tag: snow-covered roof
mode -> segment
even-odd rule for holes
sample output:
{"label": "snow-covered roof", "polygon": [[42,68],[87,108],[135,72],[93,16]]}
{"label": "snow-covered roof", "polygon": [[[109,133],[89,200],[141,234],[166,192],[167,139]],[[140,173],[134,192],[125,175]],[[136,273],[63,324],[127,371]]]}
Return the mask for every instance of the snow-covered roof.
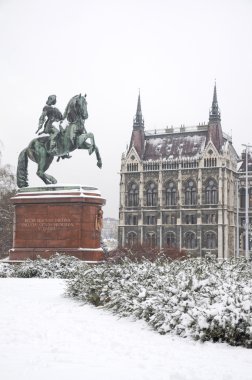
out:
{"label": "snow-covered roof", "polygon": [[197,131],[186,131],[182,132],[165,134],[161,135],[155,134],[154,135],[146,134],[145,139],[146,143],[145,145],[144,160],[155,159],[162,157],[171,157],[176,158],[182,156],[191,157],[195,157],[202,153],[206,144],[207,138],[207,130],[200,131],[196,130]]}

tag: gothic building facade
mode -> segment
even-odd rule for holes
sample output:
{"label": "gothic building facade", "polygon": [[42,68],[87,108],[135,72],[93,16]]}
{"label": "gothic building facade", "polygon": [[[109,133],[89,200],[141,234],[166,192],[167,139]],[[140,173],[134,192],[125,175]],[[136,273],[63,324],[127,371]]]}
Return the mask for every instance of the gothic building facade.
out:
{"label": "gothic building facade", "polygon": [[231,137],[224,133],[221,126],[221,118],[217,98],[216,85],[215,85],[211,109],[209,115],[209,120],[207,124],[191,127],[169,128],[149,131],[145,130],[139,93],[136,114],[134,120],[130,144],[127,152],[122,155],[120,177],[120,200],[118,238],[120,246],[146,245],[159,248],[172,247],[185,250],[195,256],[203,256],[209,251],[223,258],[233,256],[236,248],[236,242],[237,198],[236,194],[238,174],[237,165],[239,158],[232,144]]}

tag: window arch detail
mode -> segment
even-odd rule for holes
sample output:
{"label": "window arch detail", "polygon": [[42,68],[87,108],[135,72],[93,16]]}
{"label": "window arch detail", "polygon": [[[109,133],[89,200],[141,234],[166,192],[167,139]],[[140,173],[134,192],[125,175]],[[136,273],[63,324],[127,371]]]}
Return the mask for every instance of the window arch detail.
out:
{"label": "window arch detail", "polygon": [[185,205],[196,205],[197,201],[197,197],[196,188],[195,182],[192,180],[188,180],[186,184],[185,191]]}
{"label": "window arch detail", "polygon": [[175,233],[171,232],[168,232],[166,235],[166,244],[168,248],[172,248],[176,247],[176,237]]}
{"label": "window arch detail", "polygon": [[139,190],[138,186],[135,182],[131,182],[128,188],[128,206],[138,206],[139,202]]}
{"label": "window arch detail", "polygon": [[127,235],[127,241],[128,245],[130,248],[136,246],[137,244],[137,234],[134,232],[129,232]]}
{"label": "window arch detail", "polygon": [[209,179],[206,184],[205,189],[205,203],[208,204],[217,204],[218,202],[218,187],[216,181],[212,179]]}
{"label": "window arch detail", "polygon": [[185,235],[185,247],[189,249],[192,249],[197,247],[197,245],[196,234],[193,232],[187,232]]}
{"label": "window arch detail", "polygon": [[172,206],[176,205],[177,199],[177,190],[174,182],[172,181],[171,181],[167,183],[165,190],[165,204],[168,206]]}
{"label": "window arch detail", "polygon": [[209,231],[205,233],[205,247],[209,249],[213,249],[217,248],[217,236],[215,232]]}
{"label": "window arch detail", "polygon": [[156,233],[152,232],[148,232],[146,235],[147,246],[150,248],[155,248],[157,244],[156,237]]}
{"label": "window arch detail", "polygon": [[147,206],[156,206],[157,204],[157,187],[154,182],[150,182],[147,187],[146,194],[147,197],[146,201]]}

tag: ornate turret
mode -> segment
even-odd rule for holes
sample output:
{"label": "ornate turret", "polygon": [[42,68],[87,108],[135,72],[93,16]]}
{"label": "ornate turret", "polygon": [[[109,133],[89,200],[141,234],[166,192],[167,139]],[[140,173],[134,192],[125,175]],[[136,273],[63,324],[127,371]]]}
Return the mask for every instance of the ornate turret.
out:
{"label": "ornate turret", "polygon": [[134,146],[140,158],[142,158],[144,151],[144,144],[145,140],[144,135],[144,120],[142,114],[141,106],[140,91],[139,92],[137,105],[137,109],[135,117],[133,121],[133,128],[129,150]]}
{"label": "ornate turret", "polygon": [[218,104],[217,95],[216,84],[215,82],[213,97],[212,106],[209,113],[209,118],[208,137],[208,141],[211,140],[217,149],[219,151],[220,151],[223,145],[223,137],[221,125],[221,115]]}

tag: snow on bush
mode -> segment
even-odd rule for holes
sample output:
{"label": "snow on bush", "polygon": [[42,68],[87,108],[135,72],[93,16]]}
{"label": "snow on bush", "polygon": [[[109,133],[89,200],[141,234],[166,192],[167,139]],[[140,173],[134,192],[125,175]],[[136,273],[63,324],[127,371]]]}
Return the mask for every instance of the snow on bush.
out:
{"label": "snow on bush", "polygon": [[33,277],[48,278],[62,278],[66,279],[75,277],[77,273],[80,268],[86,269],[88,266],[82,261],[72,256],[69,256],[57,254],[49,259],[44,259],[40,258],[36,260],[27,260],[22,263],[18,264],[12,264],[0,263],[0,277],[18,277],[29,278]]}
{"label": "snow on bush", "polygon": [[160,249],[157,247],[153,248],[143,245],[138,245],[130,248],[125,246],[124,248],[120,247],[114,249],[110,251],[107,257],[107,261],[119,264],[127,259],[133,262],[142,262],[147,260],[154,261],[166,258],[171,260],[178,259],[184,259],[189,256],[186,251],[175,248],[164,248]]}
{"label": "snow on bush", "polygon": [[112,250],[116,249],[117,245],[118,245],[118,241],[116,239],[110,238],[106,238],[102,240],[102,242],[107,252],[111,251]]}
{"label": "snow on bush", "polygon": [[9,264],[3,263],[0,262],[0,278],[11,277],[12,277],[13,269]]}
{"label": "snow on bush", "polygon": [[73,279],[69,280],[67,294],[80,300],[86,302],[109,309],[121,316],[132,316],[146,321],[161,334],[172,333],[185,337],[191,337],[197,340],[205,341],[209,340],[227,342],[232,345],[241,345],[252,349],[252,264],[244,259],[219,261],[215,258],[210,257],[203,259],[193,259],[169,261],[164,259],[155,262],[145,261],[138,264],[127,259],[121,264],[108,263],[89,267],[84,270],[78,270],[78,274]]}

